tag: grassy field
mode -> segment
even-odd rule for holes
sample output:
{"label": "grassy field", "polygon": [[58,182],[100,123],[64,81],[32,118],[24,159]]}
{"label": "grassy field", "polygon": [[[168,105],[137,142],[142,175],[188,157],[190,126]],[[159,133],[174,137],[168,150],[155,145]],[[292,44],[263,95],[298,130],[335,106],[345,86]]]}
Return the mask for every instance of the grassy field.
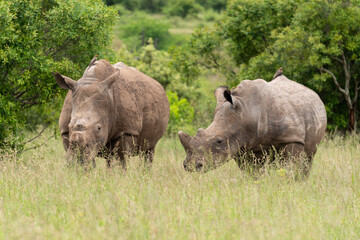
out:
{"label": "grassy field", "polygon": [[147,173],[138,169],[139,158],[131,158],[128,171],[124,172],[119,168],[107,169],[103,159],[97,159],[97,168],[88,172],[73,168],[66,167],[61,141],[53,139],[45,146],[16,157],[14,154],[0,156],[0,239],[360,239],[360,136],[346,137],[325,138],[316,156],[310,178],[305,181],[294,181],[281,170],[269,170],[256,178],[240,171],[233,161],[216,170],[203,174],[184,172],[182,164],[185,154],[177,139],[162,139],[158,146],[152,170]]}

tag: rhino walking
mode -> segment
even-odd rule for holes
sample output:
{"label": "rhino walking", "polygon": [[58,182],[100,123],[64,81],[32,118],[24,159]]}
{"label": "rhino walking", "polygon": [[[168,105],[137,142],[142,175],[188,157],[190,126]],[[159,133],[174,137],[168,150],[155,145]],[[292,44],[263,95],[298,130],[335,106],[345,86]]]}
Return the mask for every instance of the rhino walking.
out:
{"label": "rhino walking", "polygon": [[318,145],[325,133],[327,119],[324,104],[315,92],[302,85],[290,80],[281,74],[269,83],[261,79],[253,80],[244,80],[234,89],[230,91],[225,87],[220,87],[215,90],[215,96],[217,100],[214,119],[210,126],[205,129],[199,129],[195,137],[191,137],[186,133],[180,131],[178,135],[187,155],[183,164],[186,171],[201,171],[205,172],[221,165],[228,161],[230,156],[234,158],[240,168],[256,163],[261,165],[263,157],[272,149],[286,154],[286,158],[304,156],[307,160],[307,169],[303,172],[306,176],[310,169],[313,157],[316,152]]}
{"label": "rhino walking", "polygon": [[126,154],[145,153],[145,162],[151,166],[155,146],[166,130],[169,118],[169,103],[165,92],[161,84],[137,70],[122,63],[111,64],[105,60],[98,60],[94,58],[79,80],[75,81],[58,73],[53,73],[56,81],[60,87],[69,90],[60,115],[59,124],[64,147],[70,161],[75,158],[86,166],[93,161],[95,167],[95,157],[101,152],[108,162],[109,167],[112,158],[119,159],[122,166],[126,167]]}

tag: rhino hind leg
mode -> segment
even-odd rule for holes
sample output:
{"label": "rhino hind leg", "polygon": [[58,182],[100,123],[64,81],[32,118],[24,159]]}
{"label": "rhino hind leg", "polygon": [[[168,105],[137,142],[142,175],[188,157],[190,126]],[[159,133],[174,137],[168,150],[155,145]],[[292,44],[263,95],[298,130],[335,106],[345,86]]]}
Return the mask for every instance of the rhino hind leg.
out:
{"label": "rhino hind leg", "polygon": [[300,157],[304,152],[305,154],[305,149],[303,144],[297,143],[289,143],[291,144],[286,144],[283,148],[285,155],[288,158],[294,157],[296,158]]}
{"label": "rhino hind leg", "polygon": [[144,167],[148,169],[150,169],[152,165],[155,149],[156,148],[151,148],[144,151]]}
{"label": "rhino hind leg", "polygon": [[238,153],[233,157],[239,168],[246,171],[250,173],[257,173],[267,162],[271,163],[277,159],[276,155],[281,158],[279,158],[281,165],[287,165],[291,167],[295,167],[295,179],[306,179],[309,174],[311,168],[312,162],[313,157],[315,153],[309,155],[305,153],[305,149],[303,144],[297,143],[290,143],[284,145],[277,149],[273,148],[265,149],[256,152],[250,151],[242,151]]}
{"label": "rhino hind leg", "polygon": [[296,179],[303,178],[307,178],[310,172],[311,167],[312,165],[312,161],[314,154],[310,154],[310,155],[306,154],[304,145],[299,143],[291,143],[286,145],[285,145],[283,149],[284,151],[286,163],[291,165],[295,165],[295,177]]}

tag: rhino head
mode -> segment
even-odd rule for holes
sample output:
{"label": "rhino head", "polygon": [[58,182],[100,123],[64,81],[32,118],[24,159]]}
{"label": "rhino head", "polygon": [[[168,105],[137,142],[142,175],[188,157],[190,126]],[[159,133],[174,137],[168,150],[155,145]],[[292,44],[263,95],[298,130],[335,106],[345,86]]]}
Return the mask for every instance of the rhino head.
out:
{"label": "rhino head", "polygon": [[185,170],[190,171],[206,172],[212,169],[214,169],[226,163],[231,158],[228,158],[237,152],[242,146],[245,146],[246,136],[249,136],[249,123],[252,119],[248,119],[245,113],[246,111],[245,107],[240,98],[232,96],[231,92],[225,87],[220,87],[215,90],[215,96],[217,100],[217,105],[215,111],[214,121],[205,129],[199,129],[195,137],[193,137],[181,131],[178,134],[180,141],[186,152],[186,158],[183,163]]}
{"label": "rhino head", "polygon": [[113,94],[110,86],[115,82],[119,75],[119,70],[116,70],[115,72],[104,80],[94,79],[94,77],[85,72],[83,76],[79,81],[75,81],[70,78],[57,73],[53,73],[56,81],[61,88],[71,90],[71,119],[68,126],[69,128],[68,136],[69,144],[67,151],[67,155],[70,161],[75,160],[86,166],[92,161],[95,167],[94,159],[101,147],[104,146],[108,139],[112,126],[111,121],[114,116],[113,101]]}

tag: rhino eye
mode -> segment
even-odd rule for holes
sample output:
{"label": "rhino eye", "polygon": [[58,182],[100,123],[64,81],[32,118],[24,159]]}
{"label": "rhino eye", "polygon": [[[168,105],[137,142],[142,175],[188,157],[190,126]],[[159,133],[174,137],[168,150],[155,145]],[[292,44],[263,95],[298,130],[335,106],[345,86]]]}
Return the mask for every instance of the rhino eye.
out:
{"label": "rhino eye", "polygon": [[219,144],[221,144],[223,141],[223,139],[221,138],[217,138],[216,142]]}
{"label": "rhino eye", "polygon": [[101,127],[97,127],[97,130],[100,131],[101,129]]}

